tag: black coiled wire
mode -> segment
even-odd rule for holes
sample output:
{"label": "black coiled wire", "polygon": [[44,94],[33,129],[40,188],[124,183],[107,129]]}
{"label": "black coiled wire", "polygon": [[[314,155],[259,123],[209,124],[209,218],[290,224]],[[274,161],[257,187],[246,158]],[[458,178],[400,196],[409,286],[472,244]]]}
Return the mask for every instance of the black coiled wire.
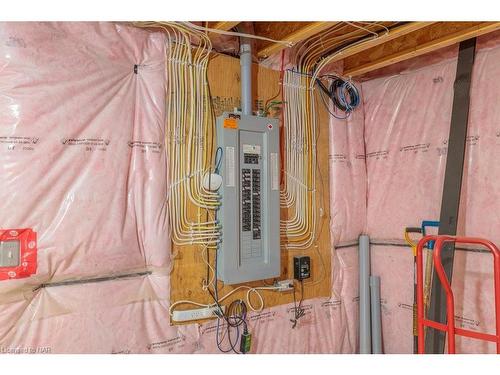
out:
{"label": "black coiled wire", "polygon": [[[327,78],[331,79],[331,83],[329,87],[325,86],[321,79],[317,79],[316,82],[321,90],[321,97],[329,113],[336,118],[341,119],[347,118],[350,114],[360,103],[360,97],[359,92],[355,85],[352,83],[339,77],[331,75],[325,75],[320,78]],[[345,113],[345,117],[341,117],[331,112],[324,98],[325,94],[331,100],[336,108]]]}

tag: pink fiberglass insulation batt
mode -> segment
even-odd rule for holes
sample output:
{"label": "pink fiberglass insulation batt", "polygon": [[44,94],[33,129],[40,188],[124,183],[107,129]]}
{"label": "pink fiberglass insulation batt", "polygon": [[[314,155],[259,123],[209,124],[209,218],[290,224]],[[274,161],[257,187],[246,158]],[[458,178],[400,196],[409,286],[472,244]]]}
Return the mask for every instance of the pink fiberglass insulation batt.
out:
{"label": "pink fiberglass insulation batt", "polygon": [[[168,227],[165,214],[167,185],[164,147],[164,36],[135,28],[108,23],[5,23],[0,26],[0,163],[1,199],[0,222],[2,228],[31,228],[38,233],[38,271],[32,278],[0,282],[2,318],[0,341],[2,347],[33,345],[41,342],[54,347],[56,339],[62,350],[73,338],[72,331],[82,329],[78,351],[87,351],[84,331],[91,340],[89,320],[81,325],[77,313],[84,307],[92,306],[97,322],[101,326],[107,324],[99,318],[107,308],[137,300],[149,300],[150,296],[128,288],[124,281],[109,284],[114,286],[105,290],[98,284],[36,288],[44,284],[166,270],[169,252]],[[104,339],[94,350],[98,351],[107,344]],[[27,139],[28,143],[14,143],[15,139]],[[45,318],[59,315],[57,322]]]}
{"label": "pink fiberglass insulation batt", "polygon": [[[98,275],[108,275],[118,271],[142,269],[148,266],[165,267],[167,260],[167,224],[165,220],[166,182],[165,157],[163,148],[164,128],[164,44],[162,35],[110,24],[60,23],[5,23],[0,28],[0,108],[0,135],[4,141],[0,144],[1,214],[1,228],[29,227],[37,231],[39,244],[37,282],[45,282]],[[11,137],[26,137],[33,140],[27,146],[10,144]],[[134,73],[134,65],[138,65],[137,74]]]}
{"label": "pink fiberglass insulation batt", "polygon": [[[372,274],[381,276],[384,349],[386,353],[412,353],[413,258],[410,248],[395,245],[404,243],[403,234],[405,226],[419,226],[422,220],[439,220],[440,209],[446,159],[457,57],[455,48],[425,56],[400,65],[399,72],[366,81],[360,85],[363,93],[364,137],[366,152],[366,232],[377,245],[372,246]],[[483,237],[500,244],[500,187],[500,166],[497,161],[500,156],[500,111],[495,103],[500,96],[500,89],[496,83],[500,77],[500,69],[497,62],[500,58],[499,34],[479,38],[472,81],[468,136],[459,228],[458,234]],[[494,333],[492,255],[457,250],[453,283],[456,302],[456,325],[469,329]],[[363,207],[351,201],[353,193],[352,181],[363,172],[361,166],[346,173],[346,163],[332,163],[332,197],[339,196],[332,204],[332,218],[338,218],[341,222],[332,222],[332,229],[353,227],[352,222],[362,223]],[[346,126],[357,126],[358,130],[338,130],[339,124],[334,121],[331,126],[338,135],[332,138],[332,150],[360,148],[357,140],[343,136],[345,132],[356,133],[363,127],[354,117]],[[458,339],[456,352],[494,352],[494,346],[470,339]],[[344,243],[355,240],[358,233],[354,232],[348,237],[337,236]]]}
{"label": "pink fiberglass insulation batt", "polygon": [[[168,315],[170,287],[170,241],[166,212],[167,186],[166,161],[163,147],[165,108],[164,38],[162,34],[111,23],[5,23],[0,25],[0,135],[7,143],[0,143],[1,228],[28,227],[38,232],[38,271],[33,277],[0,282],[0,352],[103,353],[216,353],[214,322],[172,326]],[[357,254],[349,250],[340,250],[332,254],[332,299],[320,298],[304,301],[306,314],[292,330],[293,303],[249,314],[249,329],[253,335],[252,353],[354,353],[357,346]],[[27,149],[16,146],[12,149],[9,136],[31,140]]]}
{"label": "pink fiberglass insulation batt", "polygon": [[[330,153],[329,157],[330,167],[330,206],[331,218],[330,223],[331,239],[334,246],[355,240],[365,230],[367,213],[366,208],[366,174],[364,134],[364,115],[362,107],[357,110],[346,120],[339,120],[330,115]],[[361,96],[363,95],[360,88]]]}

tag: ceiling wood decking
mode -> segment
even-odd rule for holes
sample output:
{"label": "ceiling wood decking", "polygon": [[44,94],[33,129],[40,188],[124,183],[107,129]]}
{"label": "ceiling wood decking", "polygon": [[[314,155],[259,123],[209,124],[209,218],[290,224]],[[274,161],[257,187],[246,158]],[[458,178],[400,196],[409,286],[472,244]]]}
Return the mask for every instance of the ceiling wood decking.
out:
{"label": "ceiling wood decking", "polygon": [[[353,77],[359,77],[378,69],[452,45],[461,41],[495,31],[500,29],[500,22],[364,22],[357,21],[307,22],[265,22],[245,22],[246,28],[253,29],[253,34],[278,41],[288,41],[294,45],[308,43],[309,39],[321,40],[325,44],[324,57],[328,56],[331,62],[343,60],[344,69],[343,75]],[[283,49],[288,48],[287,44],[265,40],[255,40],[256,56],[261,61],[280,53]],[[224,31],[236,31],[236,27],[243,22],[235,21],[203,22],[207,27]],[[215,48],[218,35],[209,33],[213,35]],[[237,41],[237,37],[228,35],[228,39],[234,38],[234,45]]]}

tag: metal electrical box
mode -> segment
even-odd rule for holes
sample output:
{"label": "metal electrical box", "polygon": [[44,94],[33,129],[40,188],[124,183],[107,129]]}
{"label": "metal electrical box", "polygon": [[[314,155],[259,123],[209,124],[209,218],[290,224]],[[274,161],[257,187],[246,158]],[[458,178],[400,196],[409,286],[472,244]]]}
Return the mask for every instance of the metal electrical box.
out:
{"label": "metal electrical box", "polygon": [[279,128],[277,120],[268,118],[231,113],[225,113],[217,119],[217,145],[222,148],[223,160],[220,171],[224,181],[219,191],[222,196],[222,204],[218,212],[218,217],[222,226],[222,241],[219,249],[217,267],[218,278],[228,285],[276,277],[280,276],[280,204],[279,187],[280,183]]}

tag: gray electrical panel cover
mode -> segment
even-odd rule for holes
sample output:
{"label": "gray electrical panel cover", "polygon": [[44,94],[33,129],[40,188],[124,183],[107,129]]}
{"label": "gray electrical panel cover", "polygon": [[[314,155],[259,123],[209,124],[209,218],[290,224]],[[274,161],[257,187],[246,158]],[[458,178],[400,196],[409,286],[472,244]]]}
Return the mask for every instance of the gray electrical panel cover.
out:
{"label": "gray electrical panel cover", "polygon": [[223,183],[219,191],[222,197],[222,204],[218,212],[218,217],[222,227],[222,240],[218,252],[218,278],[228,285],[276,277],[280,276],[280,189],[279,127],[276,119],[244,115],[237,113],[225,113],[217,119],[217,145],[222,148],[223,155],[220,172],[223,178]]}

